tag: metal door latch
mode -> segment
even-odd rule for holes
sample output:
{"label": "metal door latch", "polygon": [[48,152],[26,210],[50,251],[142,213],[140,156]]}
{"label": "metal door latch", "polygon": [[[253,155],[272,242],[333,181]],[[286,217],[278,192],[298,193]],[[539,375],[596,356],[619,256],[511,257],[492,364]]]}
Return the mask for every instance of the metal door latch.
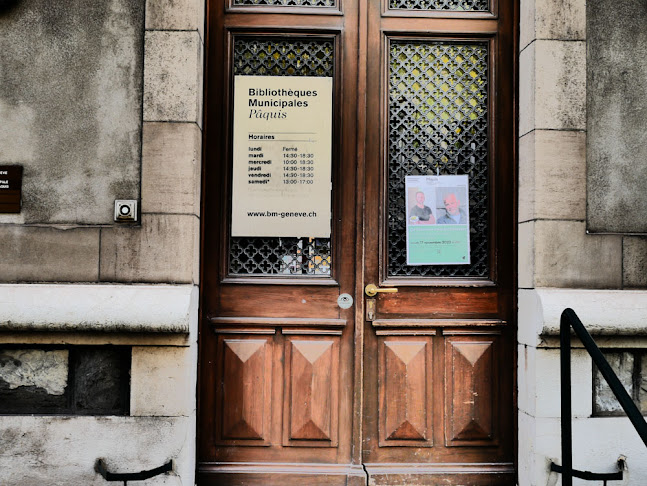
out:
{"label": "metal door latch", "polygon": [[382,288],[381,288],[374,284],[368,284],[365,288],[365,292],[368,297],[372,297],[376,295],[378,293],[397,293],[398,289],[394,287]]}

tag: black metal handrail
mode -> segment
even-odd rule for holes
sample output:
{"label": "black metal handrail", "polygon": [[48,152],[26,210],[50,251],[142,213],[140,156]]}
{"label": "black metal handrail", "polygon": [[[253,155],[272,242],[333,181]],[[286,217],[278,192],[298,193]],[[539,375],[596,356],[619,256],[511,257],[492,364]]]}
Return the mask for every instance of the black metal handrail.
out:
{"label": "black metal handrail", "polygon": [[560,323],[560,363],[561,397],[561,430],[562,466],[551,462],[551,470],[562,474],[562,486],[572,486],[573,477],[588,480],[608,480],[623,480],[622,470],[616,473],[595,473],[573,469],[572,458],[572,443],[571,368],[571,338],[570,327],[573,329],[614,394],[644,443],[647,447],[647,424],[642,415],[593,339],[576,314],[572,309],[568,308],[562,312]]}

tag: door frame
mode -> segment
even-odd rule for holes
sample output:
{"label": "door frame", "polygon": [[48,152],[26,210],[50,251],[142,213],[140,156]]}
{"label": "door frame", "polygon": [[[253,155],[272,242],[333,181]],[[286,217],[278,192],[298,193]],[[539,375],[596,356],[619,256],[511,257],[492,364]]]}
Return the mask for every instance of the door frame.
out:
{"label": "door frame", "polygon": [[[223,279],[225,264],[222,258],[205,258],[206,253],[223,255],[222,246],[226,239],[219,229],[228,218],[229,203],[226,198],[229,191],[223,191],[219,203],[214,205],[207,188],[228,185],[229,154],[224,160],[225,171],[215,170],[209,159],[222,159],[212,155],[223,152],[212,133],[222,133],[228,123],[220,110],[221,92],[230,93],[229,78],[222,73],[230,61],[231,50],[213,48],[231,41],[214,38],[214,32],[220,31],[227,37],[225,24],[213,22],[213,8],[227,8],[216,6],[217,1],[207,1],[207,27],[205,33],[205,120],[203,133],[201,247],[199,348],[201,357],[198,362],[198,448],[201,443],[201,427],[214,427],[213,421],[200,417],[202,412],[201,397],[205,389],[216,377],[203,371],[202,361],[204,354],[214,350],[204,348],[204,334],[209,331],[204,324],[209,313],[204,304],[206,290],[218,287]],[[354,184],[356,192],[347,184],[333,202],[333,212],[344,199],[355,199],[354,231],[342,240],[337,230],[334,245],[352,245],[355,255],[353,294],[355,303],[352,314],[354,318],[353,334],[356,351],[353,356],[352,431],[352,447],[350,462],[357,468],[337,472],[363,485],[364,472],[362,468],[362,428],[364,408],[363,404],[365,317],[364,287],[365,283],[367,250],[365,246],[365,235],[373,230],[383,234],[383,228],[364,224],[365,189],[366,167],[367,146],[375,141],[368,139],[368,112],[366,104],[358,102],[355,116],[356,138],[355,151],[351,156],[357,161]],[[519,0],[511,0],[515,11],[510,20],[514,24],[511,42],[512,62],[510,68],[514,90],[512,97],[507,99],[505,111],[511,113],[513,133],[509,135],[509,156],[513,166],[508,176],[512,189],[513,218],[507,223],[511,229],[510,242],[514,249],[517,244],[516,228],[517,202],[517,139],[516,135],[518,103],[518,42]],[[347,49],[342,50],[343,55],[356,57],[355,67],[356,91],[352,96],[359,100],[365,97],[370,82],[376,82],[368,71],[367,52],[372,48],[369,36],[368,0],[344,0],[341,8],[348,14],[347,5],[357,2],[357,51],[352,53]],[[453,23],[459,23],[464,14],[438,14],[429,12],[417,15],[417,22],[438,22],[440,17]],[[511,293],[508,297],[513,310],[516,303],[516,252],[513,258],[513,283],[508,283]],[[516,400],[516,386],[513,388],[514,444],[517,445]],[[245,26],[254,27],[253,13],[265,10],[261,8],[251,8],[241,15],[250,17]],[[493,14],[483,14],[483,20],[497,18],[500,1],[493,0]],[[271,25],[279,15],[265,23],[266,32],[280,32],[279,24]],[[309,31],[311,35],[328,32],[315,24]],[[226,136],[224,153],[231,154],[230,137]],[[284,13],[302,14],[302,8],[289,8]],[[380,146],[380,160],[385,160],[384,147]],[[391,12],[387,16],[397,20],[400,14]],[[379,82],[384,82],[386,74],[383,70],[380,74]],[[381,275],[380,266],[379,282],[391,283]],[[337,62],[346,66],[352,64],[340,58]],[[336,96],[343,82],[340,73]],[[513,384],[517,382],[515,365],[513,373]],[[349,157],[350,151],[346,147],[343,157]],[[495,134],[496,119],[490,131]],[[314,19],[318,12],[313,12],[308,17]],[[228,0],[228,5],[231,10],[233,0]],[[490,100],[491,105],[496,102],[493,95]],[[384,117],[385,109],[383,105],[380,110]],[[337,278],[342,274],[337,266]],[[513,353],[516,358],[516,339]],[[380,246],[380,260],[384,250]],[[201,459],[198,450],[197,465]],[[383,0],[380,8],[386,9]]]}

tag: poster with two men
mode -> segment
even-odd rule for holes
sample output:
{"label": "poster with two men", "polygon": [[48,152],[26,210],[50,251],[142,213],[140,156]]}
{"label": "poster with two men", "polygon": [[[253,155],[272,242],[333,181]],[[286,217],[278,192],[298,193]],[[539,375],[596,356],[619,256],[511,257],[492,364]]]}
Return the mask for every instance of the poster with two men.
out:
{"label": "poster with two men", "polygon": [[452,175],[450,176],[407,176],[405,180],[407,211],[406,239],[407,243],[407,265],[470,264],[469,193],[467,175]]}

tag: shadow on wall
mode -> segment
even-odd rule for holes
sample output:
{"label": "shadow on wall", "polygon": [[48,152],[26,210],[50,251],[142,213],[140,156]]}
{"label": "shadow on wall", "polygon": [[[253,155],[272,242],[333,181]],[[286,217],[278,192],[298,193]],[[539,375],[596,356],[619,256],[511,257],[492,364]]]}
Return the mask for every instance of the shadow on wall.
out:
{"label": "shadow on wall", "polygon": [[13,8],[19,3],[19,0],[0,0],[0,15],[1,15],[8,12]]}

